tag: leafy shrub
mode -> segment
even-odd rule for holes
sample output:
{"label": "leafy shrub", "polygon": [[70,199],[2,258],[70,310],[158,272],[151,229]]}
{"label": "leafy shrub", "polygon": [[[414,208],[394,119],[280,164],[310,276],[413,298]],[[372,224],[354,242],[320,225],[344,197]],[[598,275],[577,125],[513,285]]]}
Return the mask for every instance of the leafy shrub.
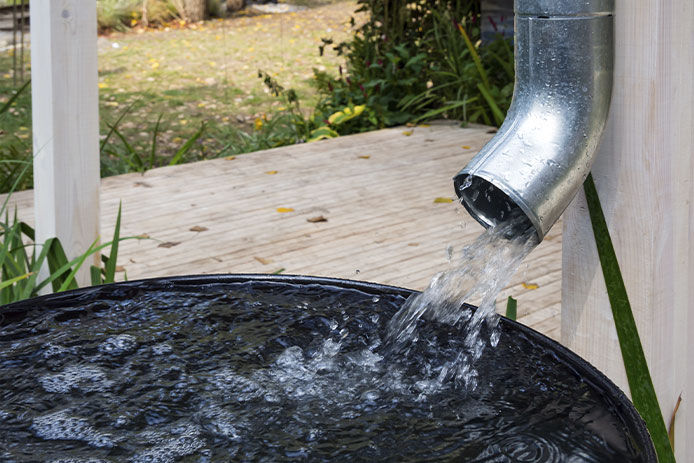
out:
{"label": "leafy shrub", "polygon": [[[323,97],[317,106],[317,112],[327,113],[347,105],[366,105],[368,117],[344,128],[359,131],[389,126],[436,117],[447,117],[469,122],[480,122],[492,125],[500,125],[510,104],[513,88],[513,53],[509,42],[501,36],[490,44],[481,45],[479,22],[479,1],[463,0],[405,2],[398,0],[359,0],[357,12],[368,12],[369,18],[356,32],[353,39],[333,46],[337,53],[346,57],[346,69],[339,68],[337,76],[315,71],[317,86]],[[320,53],[334,43],[329,39],[323,39]]]}

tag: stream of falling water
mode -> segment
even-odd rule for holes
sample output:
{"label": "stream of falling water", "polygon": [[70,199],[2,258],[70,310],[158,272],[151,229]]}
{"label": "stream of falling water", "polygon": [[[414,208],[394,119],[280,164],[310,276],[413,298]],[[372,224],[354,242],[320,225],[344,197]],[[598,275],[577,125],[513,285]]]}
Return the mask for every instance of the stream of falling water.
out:
{"label": "stream of falling water", "polygon": [[[523,260],[539,242],[533,227],[519,233],[519,226],[528,220],[524,217],[513,217],[486,230],[472,243],[463,249],[451,269],[435,275],[425,290],[409,299],[389,322],[389,341],[396,352],[406,353],[418,339],[418,320],[434,320],[454,325],[463,324],[464,346],[455,360],[447,362],[440,371],[437,382],[442,383],[451,379],[469,389],[474,389],[477,384],[477,374],[474,364],[481,356],[487,344],[495,347],[499,340],[498,317],[495,311],[495,301],[498,294],[507,284]],[[474,313],[463,308],[464,302],[479,301],[479,307]],[[487,338],[481,334],[483,323],[487,325]]]}

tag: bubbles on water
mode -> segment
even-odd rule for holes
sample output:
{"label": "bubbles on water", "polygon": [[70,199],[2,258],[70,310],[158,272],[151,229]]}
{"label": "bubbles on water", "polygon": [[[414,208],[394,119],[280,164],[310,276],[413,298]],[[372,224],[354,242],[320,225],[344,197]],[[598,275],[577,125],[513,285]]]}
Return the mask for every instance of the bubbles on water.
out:
{"label": "bubbles on water", "polygon": [[85,458],[87,459],[79,458],[62,458],[54,460],[49,460],[48,463],[110,463],[106,460],[91,458]]}
{"label": "bubbles on water", "polygon": [[115,356],[132,353],[137,349],[138,345],[135,337],[127,334],[122,334],[117,336],[109,338],[104,342],[98,346],[99,351],[103,353],[113,355]]}
{"label": "bubbles on water", "polygon": [[170,344],[166,343],[160,343],[152,346],[152,352],[153,354],[158,356],[168,354],[172,352],[173,348]]}
{"label": "bubbles on water", "polygon": [[133,463],[172,463],[183,457],[194,454],[198,450],[205,446],[205,442],[200,437],[200,430],[197,426],[191,425],[185,425],[178,427],[174,427],[164,432],[160,432],[150,433],[146,438],[151,447],[135,455],[130,461]]}
{"label": "bubbles on water", "polygon": [[48,359],[54,357],[58,357],[68,353],[74,353],[74,349],[69,349],[63,346],[56,344],[51,343],[47,343],[44,347],[41,354],[44,359]]}
{"label": "bubbles on water", "polygon": [[61,372],[54,374],[48,374],[39,378],[38,381],[47,392],[58,393],[66,393],[72,390],[79,390],[86,393],[109,390],[112,386],[114,381],[109,380],[105,372],[101,369],[95,366],[89,365],[69,365]]}
{"label": "bubbles on water", "polygon": [[52,413],[34,418],[30,429],[39,437],[48,440],[75,440],[84,441],[93,447],[108,448],[113,447],[114,443],[110,435],[100,433],[91,426],[87,419],[71,415],[68,410],[62,410]]}

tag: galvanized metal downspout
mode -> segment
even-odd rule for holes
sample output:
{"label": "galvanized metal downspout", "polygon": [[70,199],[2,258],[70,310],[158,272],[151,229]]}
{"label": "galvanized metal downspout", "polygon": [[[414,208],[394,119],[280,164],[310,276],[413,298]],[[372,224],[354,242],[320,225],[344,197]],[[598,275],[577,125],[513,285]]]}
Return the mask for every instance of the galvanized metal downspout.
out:
{"label": "galvanized metal downspout", "polygon": [[515,0],[515,62],[516,76],[513,100],[506,119],[496,135],[454,179],[456,192],[471,215],[487,228],[505,219],[518,212],[527,218],[527,227],[534,227],[541,241],[571,201],[587,176],[607,118],[611,96],[614,52],[613,37],[613,22],[614,0]]}

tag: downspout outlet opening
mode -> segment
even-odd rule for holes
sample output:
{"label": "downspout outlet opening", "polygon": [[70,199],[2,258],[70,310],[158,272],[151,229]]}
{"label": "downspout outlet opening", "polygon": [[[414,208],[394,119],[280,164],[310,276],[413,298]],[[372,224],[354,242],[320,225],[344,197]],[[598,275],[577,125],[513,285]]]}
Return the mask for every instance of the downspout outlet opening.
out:
{"label": "downspout outlet opening", "polygon": [[471,216],[487,229],[500,224],[513,224],[509,238],[525,234],[535,228],[525,212],[505,193],[490,182],[478,176],[466,174],[456,176],[454,182],[456,192],[462,204]]}

